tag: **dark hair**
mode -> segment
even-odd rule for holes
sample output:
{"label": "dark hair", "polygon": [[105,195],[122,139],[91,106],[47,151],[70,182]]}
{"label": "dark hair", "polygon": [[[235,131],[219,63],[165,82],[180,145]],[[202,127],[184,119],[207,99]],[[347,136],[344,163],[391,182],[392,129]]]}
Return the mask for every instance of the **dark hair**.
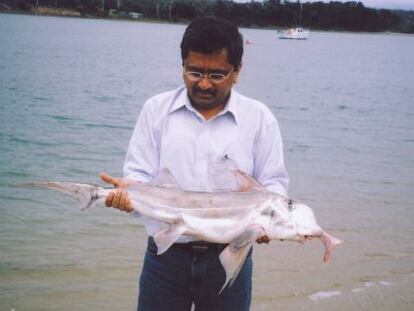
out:
{"label": "dark hair", "polygon": [[190,51],[206,54],[212,54],[226,48],[228,53],[228,62],[237,70],[238,66],[240,65],[243,53],[243,40],[242,36],[235,25],[225,20],[212,17],[201,17],[191,22],[187,27],[183,36],[181,44],[181,53],[183,64]]}

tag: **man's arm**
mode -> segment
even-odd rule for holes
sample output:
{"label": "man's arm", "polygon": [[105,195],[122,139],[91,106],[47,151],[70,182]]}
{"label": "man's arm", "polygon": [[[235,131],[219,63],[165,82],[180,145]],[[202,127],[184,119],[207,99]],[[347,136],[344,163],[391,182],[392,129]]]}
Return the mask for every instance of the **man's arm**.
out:
{"label": "man's arm", "polygon": [[158,163],[157,140],[156,140],[154,115],[148,108],[146,102],[139,116],[132,135],[127,152],[124,164],[124,174],[125,178],[117,178],[104,173],[100,174],[101,179],[105,182],[112,185],[117,189],[109,194],[105,201],[105,205],[128,213],[133,211],[132,204],[125,189],[132,184],[139,182],[146,182],[152,179],[154,172],[158,172]]}
{"label": "man's arm", "polygon": [[159,142],[158,125],[159,113],[153,107],[151,100],[144,105],[144,106],[138,118],[128,147],[123,169],[124,177],[130,179],[142,182],[147,182],[152,180],[158,172],[159,164],[159,155],[158,148]]}
{"label": "man's arm", "polygon": [[[283,146],[278,122],[275,120],[269,124],[263,124],[256,138],[254,155],[255,153],[254,162],[255,162],[254,169],[254,175],[256,179],[270,191],[286,196],[287,194],[289,179],[287,172],[284,165]],[[270,240],[267,235],[257,239],[256,242],[260,244],[263,243],[269,244]]]}
{"label": "man's arm", "polygon": [[264,186],[270,191],[286,196],[288,191],[289,179],[284,163],[283,145],[278,122],[275,120],[267,124],[263,124],[256,137],[254,152],[254,177]]}

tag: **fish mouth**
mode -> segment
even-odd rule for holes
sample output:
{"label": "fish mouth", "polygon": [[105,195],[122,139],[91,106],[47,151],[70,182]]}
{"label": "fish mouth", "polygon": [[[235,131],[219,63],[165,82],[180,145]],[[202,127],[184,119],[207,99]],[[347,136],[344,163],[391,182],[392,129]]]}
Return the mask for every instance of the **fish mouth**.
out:
{"label": "fish mouth", "polygon": [[313,240],[313,239],[318,237],[314,235],[313,235],[300,235],[298,238],[299,243],[303,244],[304,243],[307,241]]}
{"label": "fish mouth", "polygon": [[310,230],[301,230],[301,232],[298,232],[297,237],[297,241],[300,243],[304,243],[307,241],[308,241],[312,240],[316,238],[320,238],[324,233],[324,230],[322,229],[312,230],[312,229]]}

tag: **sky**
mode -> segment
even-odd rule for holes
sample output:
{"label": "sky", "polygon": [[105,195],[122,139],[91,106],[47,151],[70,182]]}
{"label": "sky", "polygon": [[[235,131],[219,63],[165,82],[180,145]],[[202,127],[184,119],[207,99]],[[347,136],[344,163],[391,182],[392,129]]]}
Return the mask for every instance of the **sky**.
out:
{"label": "sky", "polygon": [[[395,9],[399,9],[414,10],[414,0],[362,0],[361,2],[367,7],[378,8]],[[310,0],[304,0],[304,2],[308,1]],[[343,3],[346,0],[342,0]],[[311,1],[314,2],[313,0]],[[328,1],[323,1],[326,2]]]}
{"label": "sky", "polygon": [[[355,0],[355,1],[359,1],[363,3],[365,7],[376,8],[395,9],[414,10],[414,0]],[[328,2],[331,0],[302,0],[302,2],[315,2],[319,1]],[[249,2],[252,0],[234,0],[237,2]],[[337,0],[343,2],[349,1],[353,1],[354,0]],[[295,2],[297,0],[290,0],[291,2]],[[254,0],[257,1],[261,1],[259,0]]]}

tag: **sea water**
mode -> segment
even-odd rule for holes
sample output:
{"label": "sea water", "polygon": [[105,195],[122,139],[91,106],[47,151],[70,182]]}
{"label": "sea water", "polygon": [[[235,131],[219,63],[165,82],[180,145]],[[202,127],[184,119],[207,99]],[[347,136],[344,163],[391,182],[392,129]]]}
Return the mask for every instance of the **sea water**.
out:
{"label": "sea water", "polygon": [[[80,212],[76,203],[51,191],[17,188],[15,184],[43,180],[51,180],[100,183],[98,174],[103,171],[121,177],[124,156],[137,117],[146,99],[158,93],[172,89],[182,84],[182,73],[179,45],[185,26],[167,24],[0,14],[0,310],[133,310],[136,306],[138,277],[145,249],[145,231],[129,216],[111,209],[101,208]],[[414,306],[414,211],[414,39],[413,35],[322,32],[312,31],[307,41],[278,40],[275,30],[241,29],[245,39],[253,43],[246,45],[240,80],[235,87],[243,94],[260,100],[270,107],[278,119],[284,140],[285,160],[291,179],[290,196],[308,204],[314,209],[319,223],[330,232],[345,242],[336,249],[331,262],[322,264],[322,243],[315,241],[302,245],[286,242],[274,242],[254,248],[254,284],[252,310],[412,310]]]}

